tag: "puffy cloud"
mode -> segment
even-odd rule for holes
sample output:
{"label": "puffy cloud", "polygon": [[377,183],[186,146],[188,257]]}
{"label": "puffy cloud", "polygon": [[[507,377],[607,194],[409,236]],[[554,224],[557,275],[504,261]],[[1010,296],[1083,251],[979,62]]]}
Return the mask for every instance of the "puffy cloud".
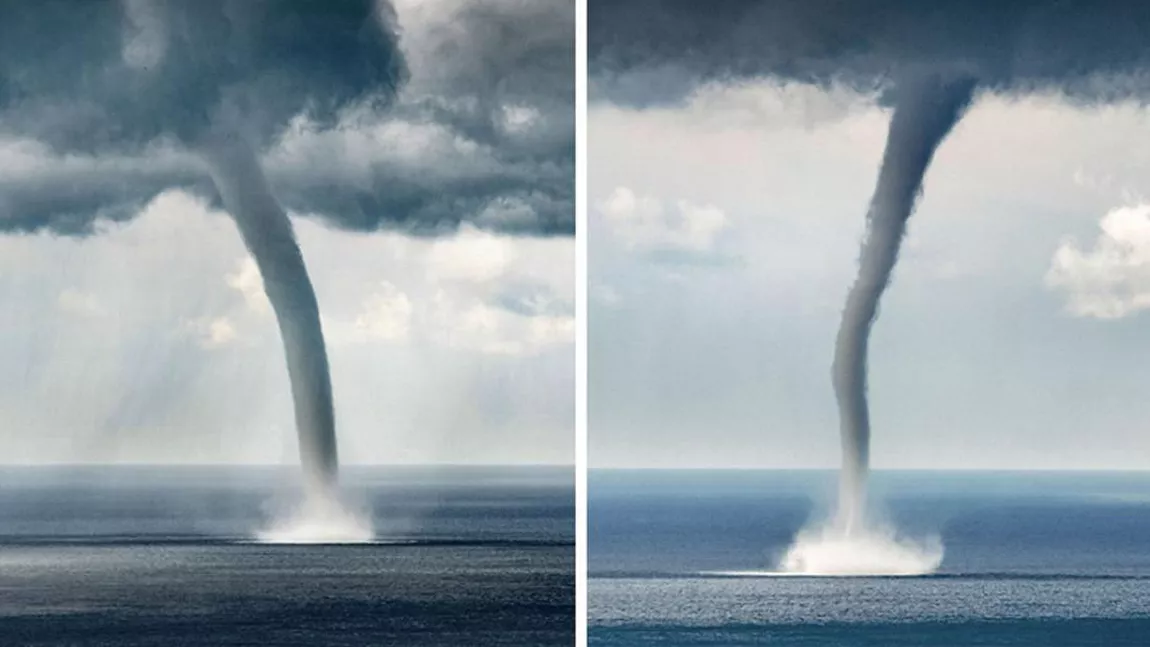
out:
{"label": "puffy cloud", "polygon": [[499,280],[509,269],[515,260],[516,253],[514,241],[466,228],[453,237],[438,240],[433,243],[428,253],[429,271],[439,280],[465,282],[483,284]]}
{"label": "puffy cloud", "polygon": [[441,292],[436,298],[430,320],[433,324],[432,336],[438,343],[454,349],[497,355],[522,356],[534,355],[557,345],[569,345],[574,342],[575,322],[572,315],[528,315],[503,308],[478,300],[457,300]]}
{"label": "puffy cloud", "polygon": [[1067,310],[1075,316],[1108,319],[1122,318],[1150,308],[1150,205],[1142,204],[1115,209],[1104,216],[1099,225],[1101,230],[1092,249],[1082,249],[1075,240],[1066,240],[1057,248],[1045,278],[1048,287],[1065,293],[1067,300]]}
{"label": "puffy cloud", "polygon": [[409,297],[389,282],[384,281],[379,291],[370,295],[364,300],[362,313],[354,320],[355,329],[370,338],[391,341],[405,340],[409,336],[413,307]]}
{"label": "puffy cloud", "polygon": [[452,349],[490,355],[531,356],[574,342],[575,317],[573,300],[574,274],[573,248],[558,241],[531,241],[498,236],[471,228],[464,228],[455,235],[426,242],[413,241],[409,244],[415,248],[401,255],[421,259],[425,272],[421,292],[427,296],[413,304],[409,312],[417,336],[426,342]]}
{"label": "puffy cloud", "polygon": [[[575,324],[574,301],[574,247],[569,239],[507,237],[465,226],[453,235],[428,239],[394,234],[381,236],[388,260],[372,267],[381,278],[365,285],[350,284],[341,291],[341,302],[354,301],[354,307],[324,307],[323,323],[326,338],[336,347],[385,345],[447,350],[478,356],[531,357],[573,345]],[[258,272],[246,259],[225,280],[248,301],[247,314],[257,314],[251,304],[263,304]],[[266,325],[257,317],[240,326]]]}
{"label": "puffy cloud", "polygon": [[475,299],[462,299],[441,291],[433,302],[429,320],[432,325],[430,332],[432,339],[446,347],[485,354],[517,356],[531,356],[558,346],[574,344],[575,322],[573,314],[524,313]]}
{"label": "puffy cloud", "polygon": [[715,253],[719,236],[728,228],[728,220],[722,209],[709,205],[697,205],[681,199],[669,207],[656,198],[638,195],[627,187],[619,187],[600,203],[599,209],[612,232],[630,249],[653,254],[681,254],[704,257]]}
{"label": "puffy cloud", "polygon": [[255,261],[248,255],[239,262],[236,271],[225,276],[225,281],[228,286],[236,290],[242,295],[245,302],[252,311],[259,313],[271,313],[271,307],[264,290],[261,276]]}
{"label": "puffy cloud", "polygon": [[238,334],[234,324],[227,316],[207,318],[197,318],[186,323],[184,327],[185,331],[197,340],[202,348],[211,349],[223,347],[237,340]]}

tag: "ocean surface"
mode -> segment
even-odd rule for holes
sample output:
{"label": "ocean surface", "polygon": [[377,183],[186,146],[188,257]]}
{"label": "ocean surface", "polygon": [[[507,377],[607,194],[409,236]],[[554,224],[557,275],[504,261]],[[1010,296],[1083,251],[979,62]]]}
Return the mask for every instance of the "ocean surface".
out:
{"label": "ocean surface", "polygon": [[[1150,646],[1150,473],[878,472],[873,478],[873,498],[891,528],[911,539],[940,538],[946,553],[934,574],[908,577],[816,577],[771,575],[798,531],[825,516],[833,498],[836,473],[816,471],[592,471],[589,480],[589,608],[591,645],[951,646],[1016,645],[1035,646]],[[733,575],[748,570],[758,576]]]}
{"label": "ocean surface", "polygon": [[176,647],[198,645],[571,645],[574,641],[574,501],[572,468],[349,468],[342,474],[350,502],[373,516],[379,542],[354,545],[290,545],[259,543],[257,534],[294,506],[293,472],[276,468],[103,467],[99,468],[0,468],[0,473],[0,645],[148,645]]}

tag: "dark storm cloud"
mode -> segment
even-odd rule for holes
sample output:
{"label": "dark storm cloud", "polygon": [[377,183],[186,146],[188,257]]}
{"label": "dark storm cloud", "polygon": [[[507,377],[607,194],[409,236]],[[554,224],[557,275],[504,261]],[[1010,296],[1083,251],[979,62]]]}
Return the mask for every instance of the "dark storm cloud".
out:
{"label": "dark storm cloud", "polygon": [[[193,146],[211,120],[230,119],[265,153],[269,181],[286,209],[317,216],[333,226],[354,230],[398,229],[424,234],[442,233],[467,220],[487,229],[516,233],[568,235],[574,231],[573,4],[565,0],[532,3],[484,2],[461,8],[435,33],[413,40],[419,29],[398,23],[393,9],[371,2],[266,2],[244,0],[162,1],[57,0],[41,3],[0,0],[0,230],[89,233],[98,218],[126,219],[163,188],[183,187],[219,201],[198,157],[178,153]],[[394,140],[354,142],[355,133],[389,123],[404,127],[397,132],[432,133],[438,145],[399,155]],[[281,146],[302,129],[309,144],[296,156]]]}
{"label": "dark storm cloud", "polygon": [[272,2],[265,0],[53,0],[32,3],[19,0],[6,0],[0,6],[0,74],[5,80],[0,114],[5,130],[41,141],[60,151],[104,153],[146,145],[163,136],[194,144],[222,110],[243,114],[243,130],[259,144],[266,144],[296,115],[306,110],[312,120],[331,125],[343,107],[362,100],[389,100],[405,73],[394,35],[384,29],[373,0],[318,2]]}
{"label": "dark storm cloud", "polygon": [[305,162],[288,181],[277,181],[277,186],[292,209],[335,215],[333,224],[360,230],[393,225],[415,233],[434,233],[453,229],[464,219],[484,228],[514,233],[569,234],[574,233],[574,4],[569,0],[493,1],[458,3],[452,9],[429,2],[430,10],[442,12],[438,21],[419,30],[402,25],[402,46],[413,73],[391,114],[403,126],[437,135],[417,159],[400,162],[384,156],[351,171],[365,180],[350,191],[345,178]]}
{"label": "dark storm cloud", "polygon": [[167,189],[182,187],[205,194],[211,194],[210,184],[201,175],[194,159],[170,150],[151,150],[141,157],[106,156],[102,158],[84,156],[56,157],[42,147],[26,143],[20,146],[0,147],[0,227],[3,231],[25,233],[46,230],[65,235],[87,235],[93,233],[98,222],[121,221],[133,218],[150,199]]}
{"label": "dark storm cloud", "polygon": [[[381,227],[397,227],[414,234],[431,235],[453,230],[465,219],[482,228],[513,233],[570,234],[573,230],[572,160],[529,160],[496,147],[484,147],[472,152],[430,147],[420,153],[421,160],[390,160],[391,151],[380,149],[377,159],[320,167],[316,163],[332,157],[307,157],[273,158],[270,163],[277,192],[291,210],[316,214],[333,226],[355,230],[372,230]],[[459,137],[455,131],[441,130],[443,137]],[[361,177],[361,183],[349,183],[348,176]]]}
{"label": "dark storm cloud", "polygon": [[[574,3],[569,0],[541,0],[521,1],[491,0],[487,2],[460,3],[448,20],[426,30],[420,54],[411,53],[418,70],[412,84],[415,110],[435,120],[448,123],[471,140],[508,147],[520,153],[551,157],[550,148],[562,144],[573,148],[575,32]],[[509,136],[504,111],[505,106],[531,107],[539,111],[538,123],[529,135]]]}
{"label": "dark storm cloud", "polygon": [[1090,101],[1150,96],[1150,83],[1144,71],[1150,52],[1150,4],[1132,1],[1100,0],[953,0],[939,3],[914,0],[723,0],[715,3],[689,0],[590,0],[588,10],[588,44],[593,95],[618,102],[642,105],[680,100],[701,82],[766,77],[819,84],[838,83],[866,91],[881,88],[911,67],[952,70],[976,78],[981,88],[1009,93],[1056,88],[1074,99]]}

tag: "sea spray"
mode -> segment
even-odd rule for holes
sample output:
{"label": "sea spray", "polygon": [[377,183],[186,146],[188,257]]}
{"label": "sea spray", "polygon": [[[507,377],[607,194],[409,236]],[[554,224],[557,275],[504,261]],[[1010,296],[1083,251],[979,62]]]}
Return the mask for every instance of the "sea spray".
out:
{"label": "sea spray", "polygon": [[324,544],[367,543],[375,541],[376,535],[372,522],[370,511],[367,506],[347,499],[346,494],[326,494],[322,496],[313,496],[306,493],[300,498],[294,499],[270,511],[271,522],[256,533],[256,540],[263,543],[302,544]]}
{"label": "sea spray", "polygon": [[900,536],[889,526],[872,523],[847,534],[833,524],[802,530],[778,564],[778,571],[799,575],[844,576],[882,575],[887,576],[905,576],[929,574],[937,569],[942,562],[944,551],[941,541],[937,536],[916,540]]}

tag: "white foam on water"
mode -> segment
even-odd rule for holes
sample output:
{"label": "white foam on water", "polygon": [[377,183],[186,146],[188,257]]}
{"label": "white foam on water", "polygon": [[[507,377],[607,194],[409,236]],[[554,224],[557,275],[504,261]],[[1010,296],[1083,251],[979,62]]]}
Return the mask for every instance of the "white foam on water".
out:
{"label": "white foam on water", "polygon": [[369,513],[354,508],[332,496],[308,496],[299,504],[277,516],[270,527],[256,533],[256,541],[263,543],[290,544],[332,544],[371,543],[375,541],[375,533]]}
{"label": "white foam on water", "polygon": [[840,526],[832,525],[811,531],[802,531],[778,564],[778,574],[814,576],[913,576],[933,573],[941,564],[944,552],[941,541],[936,537],[914,540],[898,536],[892,529],[881,526],[865,526],[845,533]]}
{"label": "white foam on water", "polygon": [[716,577],[745,578],[773,578],[802,577],[806,574],[774,571],[751,571],[743,570],[741,571],[702,571],[698,575]]}

